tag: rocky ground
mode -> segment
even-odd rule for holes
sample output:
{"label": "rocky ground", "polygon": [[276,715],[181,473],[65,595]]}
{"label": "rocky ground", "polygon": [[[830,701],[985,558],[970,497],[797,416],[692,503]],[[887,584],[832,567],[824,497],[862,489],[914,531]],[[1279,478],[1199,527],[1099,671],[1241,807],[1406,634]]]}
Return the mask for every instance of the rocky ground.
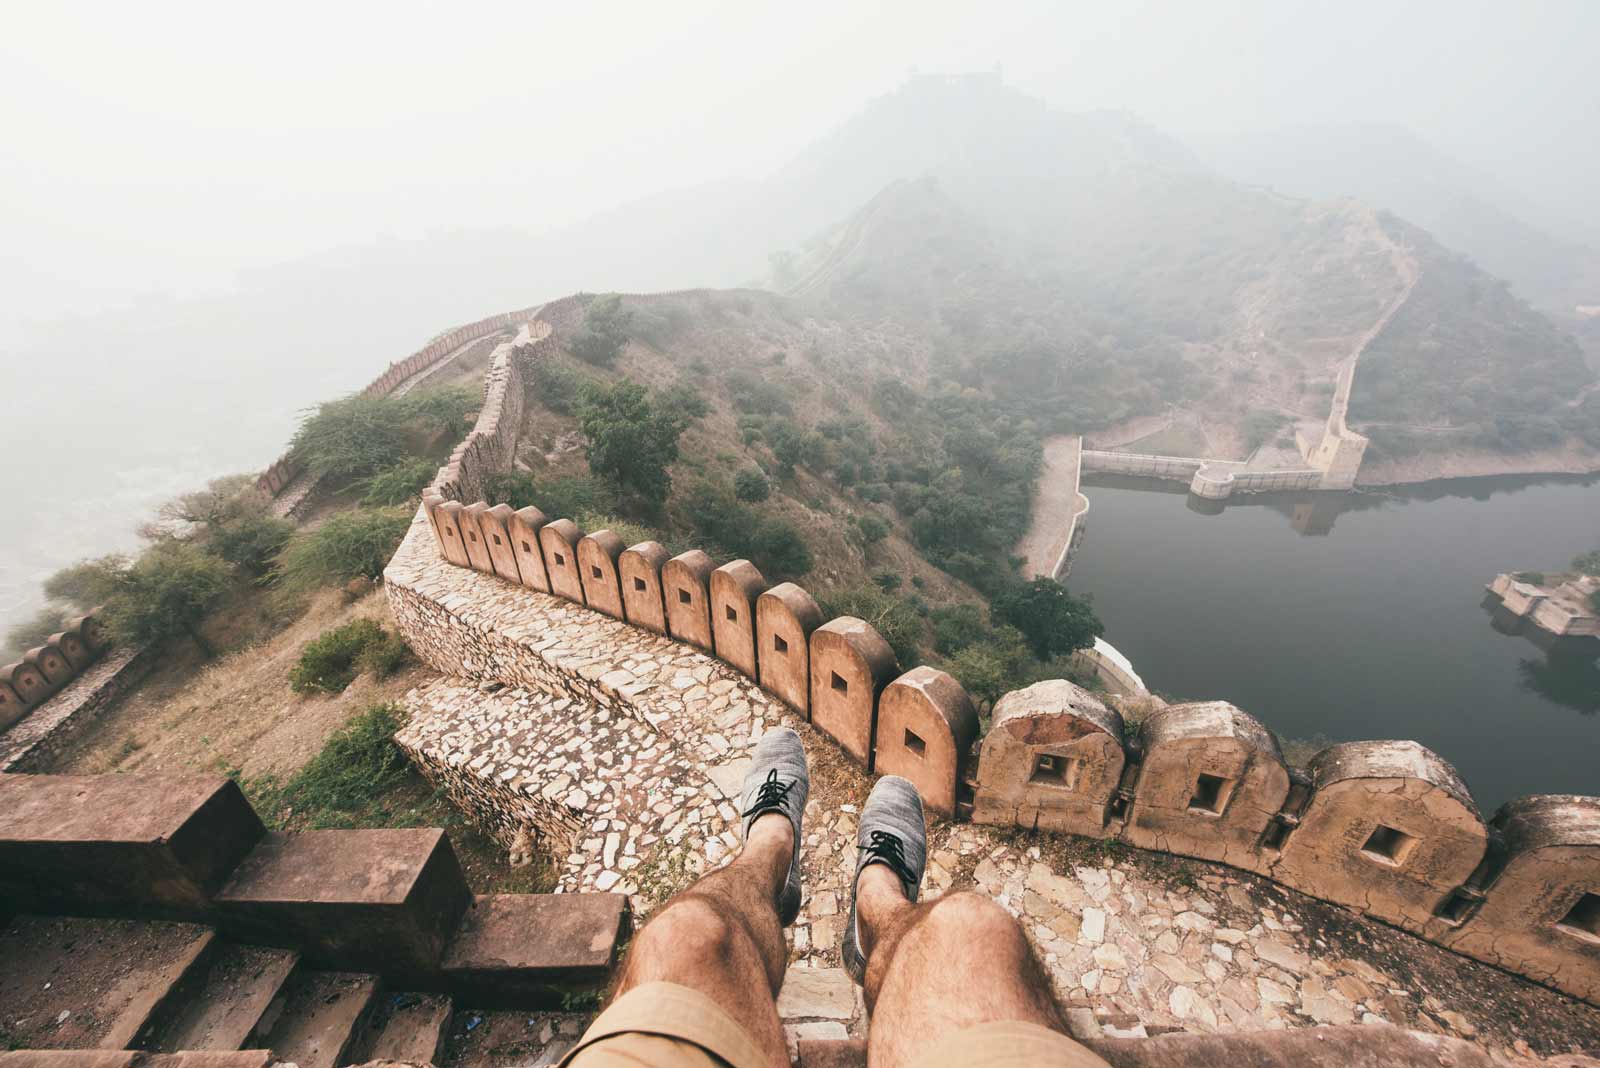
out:
{"label": "rocky ground", "polygon": [[[1600,1011],[1353,914],[1232,869],[1084,839],[939,822],[933,825],[926,897],[966,888],[988,894],[1019,918],[1047,967],[1062,1001],[1082,1024],[1116,1032],[1232,1031],[1378,1021],[1470,1039],[1493,1051],[1554,1053],[1600,1048]],[[766,728],[793,725],[806,739],[814,771],[804,850],[806,904],[790,935],[791,965],[779,1006],[791,1036],[840,1037],[865,1031],[862,1000],[839,965],[857,816],[871,784],[831,742],[725,666],[688,649],[619,626],[613,631],[628,647],[611,651],[615,686],[641,704],[636,716],[525,688],[487,692],[478,680],[439,679],[408,694],[411,722],[401,736],[466,805],[502,821],[501,835],[513,838],[510,797],[539,802],[517,811],[559,845],[562,889],[630,892],[642,919],[703,870],[726,861],[738,847],[736,801],[752,744]],[[692,712],[666,720],[650,711],[652,693]]]}

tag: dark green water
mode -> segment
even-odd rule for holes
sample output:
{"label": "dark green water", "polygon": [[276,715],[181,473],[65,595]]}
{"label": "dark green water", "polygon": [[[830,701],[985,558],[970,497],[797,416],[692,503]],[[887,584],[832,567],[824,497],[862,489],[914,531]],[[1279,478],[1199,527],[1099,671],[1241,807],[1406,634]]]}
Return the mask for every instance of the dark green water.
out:
{"label": "dark green water", "polygon": [[1129,657],[1149,687],[1173,700],[1226,699],[1260,719],[1283,739],[1418,739],[1456,766],[1487,816],[1506,799],[1531,793],[1600,793],[1600,641],[1545,650],[1526,637],[1497,631],[1483,589],[1498,571],[1563,569],[1576,554],[1600,546],[1600,480],[1542,481],[1497,478],[1453,481],[1372,494],[1300,494],[1247,497],[1206,515],[1181,491],[1145,481],[1107,480],[1084,487],[1091,504],[1086,535],[1067,583],[1074,592],[1093,594],[1108,640]]}

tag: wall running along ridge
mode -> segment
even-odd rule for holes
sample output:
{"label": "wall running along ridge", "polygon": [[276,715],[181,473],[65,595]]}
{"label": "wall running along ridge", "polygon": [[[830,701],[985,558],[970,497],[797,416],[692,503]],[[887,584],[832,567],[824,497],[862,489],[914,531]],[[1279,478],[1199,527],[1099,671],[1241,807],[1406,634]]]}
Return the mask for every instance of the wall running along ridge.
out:
{"label": "wall running along ridge", "polygon": [[102,624],[90,613],[68,621],[62,631],[50,636],[44,644],[29,650],[17,661],[0,668],[0,732],[6,732],[48,702],[94,662],[109,646],[109,638]]}
{"label": "wall running along ridge", "polygon": [[[1118,839],[1134,846],[1229,864],[1403,928],[1439,944],[1600,1005],[1600,798],[1542,795],[1510,802],[1486,823],[1453,767],[1415,741],[1344,742],[1319,752],[1304,769],[1288,765],[1271,730],[1226,701],[1172,705],[1149,716],[1131,739],[1118,712],[1064,679],[1042,682],[1000,698],[974,772],[969,768],[978,727],[973,703],[955,679],[927,666],[899,675],[884,639],[866,622],[846,616],[818,626],[805,591],[789,583],[772,590],[748,560],[716,567],[698,551],[670,559],[651,542],[624,550],[612,532],[581,533],[574,524],[524,508],[507,531],[562,534],[515,546],[516,579],[487,555],[453,551],[465,530],[482,538],[484,479],[512,462],[526,370],[556,350],[553,322],[571,323],[583,305],[569,297],[496,350],[478,423],[426,493],[417,520],[385,572],[386,589],[400,632],[425,661],[449,674],[531,687],[664,730],[686,707],[655,702],[652,687],[618,659],[615,620],[590,611],[599,656],[586,656],[545,624],[556,615],[585,611],[585,583],[606,591],[604,607],[650,647],[631,660],[655,658],[661,627],[731,665],[831,737],[862,767],[904,775],[918,785],[929,808],[952,818]],[[530,823],[570,843],[584,821],[563,798],[501,797],[469,767],[447,767],[412,750],[413,759],[476,812],[503,813],[506,827]],[[548,593],[558,551],[601,571],[566,589],[567,608]],[[623,573],[640,582],[619,604],[609,590]],[[1121,454],[1126,463],[1204,463]],[[696,621],[709,603],[709,640]],[[802,662],[811,680],[801,705]],[[481,573],[463,583],[460,567]]]}

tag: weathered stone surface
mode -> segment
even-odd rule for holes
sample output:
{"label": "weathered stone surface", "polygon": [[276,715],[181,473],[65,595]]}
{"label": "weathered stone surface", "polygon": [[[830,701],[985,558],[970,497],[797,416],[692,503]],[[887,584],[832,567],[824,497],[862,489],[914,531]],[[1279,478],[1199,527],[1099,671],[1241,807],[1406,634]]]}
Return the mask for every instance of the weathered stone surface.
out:
{"label": "weathered stone surface", "polygon": [[710,575],[710,599],[713,637],[716,656],[753,680],[758,677],[758,652],[755,642],[755,602],[767,584],[757,568],[747,560],[736,560],[715,569]]}
{"label": "weathered stone surface", "polygon": [[758,675],[762,688],[773,694],[801,715],[809,718],[809,692],[810,680],[808,643],[810,634],[822,623],[822,612],[813,597],[794,583],[787,582],[761,593],[756,602],[756,644],[758,651]]}
{"label": "weathered stone surface", "polygon": [[507,504],[496,504],[477,513],[479,529],[496,575],[510,582],[521,584],[520,570],[511,534],[510,525],[515,513]]}
{"label": "weathered stone surface", "polygon": [[830,736],[867,771],[872,770],[878,692],[892,679],[896,663],[893,650],[877,631],[863,620],[849,616],[836,618],[816,629],[811,636],[811,719],[816,728]]}
{"label": "weathered stone surface", "polygon": [[547,593],[551,592],[549,578],[544,563],[539,533],[548,521],[543,512],[531,505],[515,511],[508,525],[517,561],[521,584],[525,587]]}
{"label": "weathered stone surface", "polygon": [[572,520],[563,518],[546,524],[540,531],[540,542],[552,593],[580,605],[584,604],[584,593],[577,555],[577,545],[584,533]]}
{"label": "weathered stone surface", "polygon": [[1500,837],[1499,870],[1492,878],[1480,908],[1460,926],[1440,939],[1453,949],[1551,985],[1591,1002],[1600,1002],[1600,799],[1567,795],[1542,795],[1509,802],[1494,816],[1493,825]]}
{"label": "weathered stone surface", "polygon": [[136,906],[167,915],[201,915],[236,863],[254,848],[265,830],[234,781],[220,776],[76,776],[0,774],[0,902],[14,909],[93,911]]}
{"label": "weathered stone surface", "polygon": [[621,537],[609,530],[601,530],[584,536],[577,545],[578,564],[584,592],[584,601],[590,608],[616,619],[625,619],[618,565],[618,561],[625,547]]}
{"label": "weathered stone surface", "polygon": [[662,635],[668,634],[662,585],[662,569],[669,559],[667,550],[658,542],[647,541],[628,548],[620,556],[618,566],[624,605],[624,615],[629,623]]}
{"label": "weathered stone surface", "polygon": [[615,962],[620,939],[626,934],[627,898],[619,894],[565,894],[547,895],[507,894],[474,897],[444,953],[442,964],[448,991],[463,1003],[482,1008],[527,1006],[549,997],[553,988],[592,989],[604,984]]}
{"label": "weathered stone surface", "polygon": [[1274,736],[1256,720],[1230,704],[1218,701],[1168,706],[1148,717],[1141,732],[1144,754],[1136,792],[1122,837],[1136,846],[1216,860],[1249,870],[1259,870],[1265,865],[1258,847],[1263,832],[1282,807],[1288,794],[1289,776]]}
{"label": "weathered stone surface", "polygon": [[468,521],[465,512],[465,508],[459,501],[442,500],[428,511],[442,540],[443,552],[450,564],[459,567],[472,567],[467,550],[467,542],[463,530],[463,524]]}
{"label": "weathered stone surface", "polygon": [[1425,748],[1413,742],[1358,742],[1337,744],[1316,754],[1308,768],[1314,783],[1310,801],[1270,872],[1275,878],[1424,934],[1446,927],[1435,915],[1450,893],[1467,880],[1484,856],[1488,837],[1474,803],[1452,768]]}
{"label": "weathered stone surface", "polygon": [[494,565],[483,529],[485,516],[489,509],[489,505],[481,500],[465,506],[460,523],[470,564],[473,569],[488,574],[496,574]]}
{"label": "weathered stone surface", "polygon": [[708,554],[696,548],[672,558],[662,568],[662,581],[669,635],[675,639],[709,653],[715,651],[711,619],[709,581],[715,566]]}
{"label": "weathered stone surface", "polygon": [[954,815],[959,785],[966,769],[967,757],[976,739],[980,722],[968,694],[953,677],[935,668],[920,666],[896,678],[880,694],[875,749],[875,771],[904,777],[916,786],[927,808],[948,818]]}
{"label": "weathered stone surface", "polygon": [[1110,807],[1125,765],[1122,717],[1085,690],[1065,680],[1047,680],[1005,695],[995,704],[992,727],[982,744],[973,819],[977,822],[1066,831],[1091,836],[1106,835]]}
{"label": "weathered stone surface", "polygon": [[436,827],[400,830],[333,830],[270,834],[240,863],[214,900],[223,929],[247,940],[297,948],[310,963],[325,967],[353,967],[405,973],[432,971],[471,898],[446,834]]}
{"label": "weathered stone surface", "polygon": [[0,772],[30,772],[49,767],[53,757],[64,749],[90,725],[105,706],[140,680],[155,660],[158,651],[144,647],[113,650],[92,664],[59,691],[46,699],[0,735]]}

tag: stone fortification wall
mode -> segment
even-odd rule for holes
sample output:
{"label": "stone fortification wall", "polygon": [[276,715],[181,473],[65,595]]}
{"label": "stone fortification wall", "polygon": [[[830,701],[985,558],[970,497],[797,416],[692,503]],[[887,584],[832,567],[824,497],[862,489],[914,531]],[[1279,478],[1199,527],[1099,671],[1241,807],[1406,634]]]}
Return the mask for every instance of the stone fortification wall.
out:
{"label": "stone fortification wall", "polygon": [[[457,328],[435,338],[420,350],[406,358],[395,362],[359,392],[366,395],[387,395],[422,373],[427,372],[445,356],[467,343],[530,321],[540,309],[536,308],[498,314]],[[257,487],[275,498],[301,476],[301,466],[292,453],[286,453],[266,469],[257,479]]]}
{"label": "stone fortification wall", "polygon": [[1323,470],[1309,469],[1248,470],[1243,462],[1209,460],[1201,458],[1117,452],[1101,450],[1084,450],[1082,454],[1083,471],[1185,482],[1196,496],[1215,500],[1224,499],[1236,492],[1278,492],[1350,487],[1327,485]]}
{"label": "stone fortification wall", "polygon": [[102,624],[91,613],[69,621],[62,631],[50,636],[44,644],[27,651],[20,660],[0,668],[0,732],[6,732],[49,702],[100,657],[110,642]]}
{"label": "stone fortification wall", "polygon": [[[706,652],[743,675],[742,691],[798,713],[865,769],[901,773],[918,784],[930,808],[958,819],[1119,839],[1137,847],[1211,860],[1248,869],[1600,1005],[1600,799],[1536,797],[1513,802],[1487,823],[1449,763],[1412,741],[1344,742],[1322,751],[1303,769],[1287,764],[1273,733],[1226,701],[1173,705],[1150,715],[1134,732],[1092,694],[1059,679],[1004,696],[970,775],[977,721],[972,703],[955,679],[927,667],[898,676],[892,652],[870,624],[847,617],[821,624],[806,593],[790,583],[772,590],[749,561],[716,564],[698,550],[669,559],[652,542],[626,549],[611,532],[584,533],[571,521],[475,500],[487,472],[508,465],[515,423],[507,418],[521,366],[557,344],[547,322],[532,324],[509,353],[499,352],[479,428],[444,470],[384,577],[400,630],[428,663],[452,675],[534,688],[573,703],[575,716],[603,715],[669,733],[676,717],[704,716],[694,691],[657,700],[666,648],[694,658]],[[481,812],[505,813],[504,824],[532,823],[574,841],[584,828],[561,829],[565,799],[525,797],[480,773],[499,764],[486,753],[467,767],[433,765],[421,743],[411,746],[420,763]],[[1102,453],[1149,474],[1158,465],[1202,462]],[[516,780],[515,767],[495,771],[501,784]]]}
{"label": "stone fortification wall", "polygon": [[38,772],[51,766],[57,756],[92,723],[106,705],[141,679],[149,668],[151,659],[146,648],[111,650],[10,729],[0,734],[0,773]]}

